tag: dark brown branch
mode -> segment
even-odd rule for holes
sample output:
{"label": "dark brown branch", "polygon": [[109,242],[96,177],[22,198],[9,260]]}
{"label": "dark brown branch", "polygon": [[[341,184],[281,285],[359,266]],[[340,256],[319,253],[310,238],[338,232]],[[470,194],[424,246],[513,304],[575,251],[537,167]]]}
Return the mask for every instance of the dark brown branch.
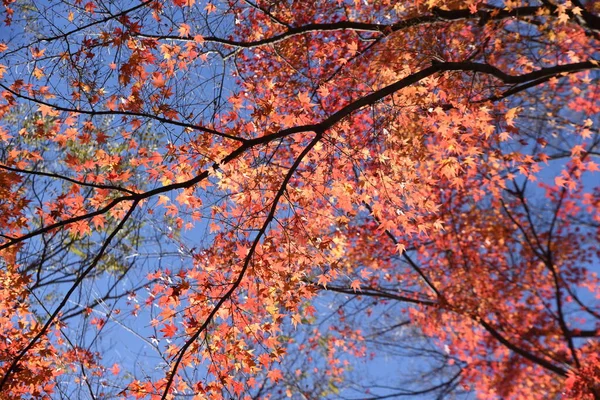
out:
{"label": "dark brown branch", "polygon": [[60,303],[40,330],[30,341],[26,347],[22,349],[16,357],[12,361],[4,376],[0,382],[0,392],[11,375],[15,372],[20,361],[25,355],[48,330],[62,309],[66,304],[73,293],[79,285],[92,270],[96,267],[106,251],[111,242],[118,233],[123,227],[134,211],[139,201],[134,201],[127,213],[120,222],[106,239],[103,244],[98,253],[93,260],[88,268],[83,271],[77,278],[77,279],[63,297]]}
{"label": "dark brown branch", "polygon": [[4,56],[9,55],[22,50],[43,42],[50,42],[55,41],[60,39],[64,39],[72,35],[82,31],[93,26],[107,22],[111,20],[116,19],[127,14],[137,10],[146,6],[154,0],[146,0],[137,5],[130,8],[122,11],[116,14],[110,15],[102,19],[95,21],[89,23],[80,27],[78,27],[70,31],[48,38],[41,38],[29,43],[25,46],[22,46],[12,50],[8,51],[3,54]]}
{"label": "dark brown branch", "polygon": [[[214,163],[211,168],[215,170],[222,164],[226,164],[235,159],[253,147],[271,142],[300,132],[324,132],[329,129],[335,124],[361,108],[374,104],[392,94],[438,72],[451,71],[465,71],[480,72],[492,75],[502,80],[506,83],[521,83],[547,76],[555,76],[566,73],[573,73],[591,69],[596,69],[600,67],[589,61],[545,68],[522,75],[510,75],[493,66],[487,64],[464,62],[434,62],[431,66],[419,71],[383,88],[352,102],[319,123],[288,128],[275,133],[248,140],[236,138],[243,143],[219,163]],[[123,201],[140,201],[168,191],[192,187],[209,176],[209,169],[189,180],[160,187],[146,192],[120,197],[113,200],[107,206],[92,212],[64,220],[39,229],[0,245],[0,250],[38,235],[66,225],[105,213]],[[28,98],[18,94],[11,90],[10,92],[24,98]],[[115,113],[110,111],[103,111],[104,114]],[[75,110],[66,110],[76,112],[82,112]],[[1,83],[0,87],[5,87]]]}
{"label": "dark brown branch", "polygon": [[[461,368],[459,371],[448,380],[434,386],[421,390],[415,391],[405,390],[387,395],[368,397],[363,400],[381,400],[393,398],[399,398],[407,396],[411,396],[412,397],[426,394],[431,393],[436,391],[440,391],[440,389],[446,389],[451,388],[458,379],[463,372]],[[440,394],[437,398],[442,398]],[[354,398],[349,400],[355,400]]]}
{"label": "dark brown branch", "polygon": [[[559,375],[563,376],[567,376],[567,371],[536,355],[514,344],[507,339],[490,324],[481,318],[474,316],[469,317],[479,324],[493,337],[510,350],[532,362],[541,366]],[[444,307],[436,302],[420,301],[416,301],[410,298],[404,298],[404,296],[398,296],[392,293],[388,293],[380,291],[373,291],[368,289],[364,292],[356,293],[351,289],[334,287],[328,287],[327,290],[356,295],[360,295],[385,298],[405,302],[409,302],[427,306],[440,307]],[[455,311],[451,308],[445,307],[449,311]],[[586,331],[588,335],[592,331]]]}
{"label": "dark brown branch", "polygon": [[506,84],[522,84],[544,78],[558,77],[562,74],[579,72],[587,70],[600,69],[600,64],[595,61],[588,61],[569,64],[558,65],[551,67],[542,68],[532,72],[519,75],[509,75],[498,68],[489,64],[470,62],[440,62],[433,60],[432,62],[434,66],[439,66],[439,71],[465,71],[478,72],[494,76]]}
{"label": "dark brown branch", "polygon": [[[357,296],[362,296],[377,297],[404,302],[428,306],[437,306],[440,304],[432,300],[428,300],[398,295],[367,286],[361,286],[361,288],[356,291],[352,289],[328,284],[323,290],[329,291]],[[310,283],[315,286],[321,288],[322,286],[315,283]]]}
{"label": "dark brown branch", "polygon": [[0,87],[7,91],[16,97],[29,101],[33,103],[50,107],[57,111],[74,113],[94,116],[111,115],[115,115],[131,117],[147,118],[153,120],[163,123],[194,130],[210,134],[239,142],[244,142],[247,140],[235,136],[206,127],[202,126],[170,119],[152,114],[143,112],[138,112],[119,110],[98,110],[80,109],[63,106],[55,104],[26,95],[12,89],[4,84],[0,83]]}
{"label": "dark brown branch", "polygon": [[561,376],[565,377],[567,374],[566,370],[555,365],[550,362],[531,353],[513,344],[503,336],[494,328],[484,320],[478,317],[472,317],[472,319],[478,323],[493,337],[506,347],[512,351],[528,360],[545,368]]}
{"label": "dark brown branch", "polygon": [[[495,9],[493,13],[483,10],[473,14],[469,9],[449,10],[434,8],[431,15],[410,18],[391,24],[383,24],[352,21],[342,21],[327,23],[311,23],[300,26],[288,28],[285,32],[262,39],[253,41],[241,41],[213,36],[207,36],[203,37],[204,42],[210,42],[238,48],[252,48],[280,42],[298,35],[321,32],[344,31],[370,32],[385,35],[408,28],[426,24],[455,21],[469,19],[481,19],[482,21],[499,20],[516,17],[536,16],[543,7],[527,6],[529,7],[518,7],[511,10]],[[157,35],[140,33],[136,36],[159,40],[193,41],[196,39],[191,36]]]}
{"label": "dark brown branch", "polygon": [[538,86],[548,81],[555,76],[546,76],[548,77],[543,77],[533,81],[528,82],[524,84],[515,86],[512,88],[505,91],[498,95],[492,96],[482,100],[476,102],[485,102],[490,101],[495,102],[504,99],[533,87]]}
{"label": "dark brown branch", "polygon": [[[551,247],[553,236],[554,227],[558,219],[558,215],[566,194],[566,188],[562,188],[561,191],[559,200],[553,215],[552,221],[548,231],[547,247],[545,253],[546,257],[545,264],[552,274],[555,293],[555,301],[557,309],[558,319],[559,325],[567,342],[573,361],[578,368],[581,367],[575,346],[568,326],[564,315],[562,294],[561,291],[561,280],[560,275],[555,266],[553,254]],[[528,218],[530,220],[530,214],[528,209],[526,209]]]}
{"label": "dark brown branch", "polygon": [[596,338],[600,337],[600,330],[571,330],[570,334],[572,337],[583,338]]}
{"label": "dark brown branch", "polygon": [[267,230],[275,215],[279,201],[284,194],[290,180],[304,158],[321,139],[324,133],[324,129],[316,130],[316,136],[304,149],[291,166],[274,198],[268,214],[261,228],[257,234],[245,258],[241,269],[235,281],[230,288],[215,306],[202,325],[186,342],[179,351],[176,356],[175,362],[170,371],[161,400],[165,400],[172,384],[179,366],[185,354],[189,348],[207,328],[216,314],[225,302],[230,299],[233,294],[241,284],[257,247]]}
{"label": "dark brown branch", "polygon": [[76,184],[76,185],[90,187],[100,189],[114,190],[124,192],[131,194],[135,194],[135,192],[131,190],[124,188],[116,186],[110,185],[105,185],[85,182],[81,181],[58,174],[39,171],[28,170],[6,166],[0,164],[0,169],[2,169],[14,172],[32,175],[44,176],[67,181]]}
{"label": "dark brown branch", "polygon": [[[443,296],[433,284],[420,267],[410,258],[405,249],[401,255],[405,260],[411,267],[421,278],[426,284],[436,295],[438,299],[442,300]],[[395,245],[398,245],[399,243],[395,236],[390,232],[386,228],[385,233]],[[363,204],[372,215],[373,211],[370,205],[363,202]],[[379,224],[382,223],[377,216],[373,215],[374,220]]]}

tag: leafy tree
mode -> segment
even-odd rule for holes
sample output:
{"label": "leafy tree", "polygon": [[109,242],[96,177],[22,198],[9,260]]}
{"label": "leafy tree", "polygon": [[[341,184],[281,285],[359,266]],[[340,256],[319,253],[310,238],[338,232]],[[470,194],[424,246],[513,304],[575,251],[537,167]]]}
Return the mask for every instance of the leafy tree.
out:
{"label": "leafy tree", "polygon": [[[6,398],[283,398],[445,396],[515,399],[552,398],[600,399],[599,189],[598,185],[600,2],[576,0],[504,1],[317,1],[217,0],[28,2],[3,1],[4,25],[0,39],[0,258],[0,389]],[[410,373],[385,386],[367,379],[360,360],[384,353],[418,360]]]}

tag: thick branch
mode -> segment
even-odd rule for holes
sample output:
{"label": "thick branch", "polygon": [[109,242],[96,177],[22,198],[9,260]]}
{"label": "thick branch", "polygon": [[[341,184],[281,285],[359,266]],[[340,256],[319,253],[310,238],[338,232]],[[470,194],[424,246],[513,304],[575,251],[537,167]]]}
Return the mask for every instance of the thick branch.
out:
{"label": "thick branch", "polygon": [[[373,104],[396,92],[436,73],[447,71],[466,71],[479,72],[492,75],[507,83],[523,83],[546,76],[556,76],[567,73],[573,73],[591,69],[599,69],[598,65],[588,61],[545,68],[521,75],[510,75],[493,66],[486,64],[466,62],[434,62],[431,66],[410,75],[396,82],[352,102],[319,123],[293,127],[271,134],[248,140],[235,138],[243,143],[219,163],[214,163],[211,168],[217,170],[221,164],[226,164],[235,159],[251,148],[271,142],[300,132],[324,132],[340,121],[359,109]],[[93,212],[70,218],[39,229],[0,245],[0,250],[38,235],[60,227],[98,215],[106,213],[118,204],[124,201],[140,201],[162,193],[178,189],[189,188],[209,177],[209,170],[206,170],[189,180],[164,186],[145,192],[116,198],[106,206]],[[34,101],[36,100],[18,94],[11,90],[14,95]],[[115,113],[110,111],[103,111],[104,114]],[[81,112],[77,110],[67,110],[65,111]],[[6,87],[0,83],[0,87]]]}
{"label": "thick branch", "polygon": [[303,159],[322,138],[324,131],[319,130],[314,138],[305,148],[297,158],[288,171],[279,189],[274,198],[268,214],[261,228],[257,234],[244,260],[243,265],[235,281],[227,292],[220,299],[199,329],[189,338],[176,355],[175,363],[172,367],[161,399],[165,400],[167,396],[179,366],[185,354],[189,348],[207,328],[216,314],[225,302],[230,299],[233,294],[241,284],[258,245],[265,234],[270,224],[274,218],[278,204],[285,191],[290,180]]}
{"label": "thick branch", "polygon": [[[241,41],[213,36],[207,36],[203,37],[204,42],[210,42],[238,48],[252,48],[277,43],[302,34],[338,31],[345,31],[370,32],[385,35],[412,27],[427,24],[455,21],[469,19],[486,21],[493,20],[499,20],[516,17],[537,16],[542,7],[530,6],[526,7],[518,7],[511,10],[495,9],[494,13],[483,10],[473,14],[469,9],[445,10],[434,8],[431,15],[422,16],[405,19],[392,24],[385,24],[351,21],[342,21],[327,23],[311,23],[300,26],[288,28],[285,32],[262,39],[251,41]],[[136,36],[160,40],[191,41],[196,40],[192,36],[158,35],[143,33]]]}
{"label": "thick branch", "polygon": [[483,319],[476,317],[472,318],[497,340],[510,350],[530,361],[543,367],[561,376],[565,377],[567,374],[566,370],[555,365],[550,362],[531,353],[515,345],[504,337],[499,332]]}

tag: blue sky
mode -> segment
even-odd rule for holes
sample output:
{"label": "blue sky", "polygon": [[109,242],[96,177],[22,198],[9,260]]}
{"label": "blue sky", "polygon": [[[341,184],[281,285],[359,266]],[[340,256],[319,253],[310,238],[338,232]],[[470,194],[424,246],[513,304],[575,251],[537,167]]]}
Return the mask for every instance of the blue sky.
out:
{"label": "blue sky", "polygon": [[[136,318],[132,318],[129,310],[138,302],[145,302],[152,285],[148,289],[142,288],[137,296],[124,297],[116,302],[101,303],[93,309],[88,319],[74,320],[67,334],[84,347],[90,347],[102,355],[104,365],[110,367],[114,362],[121,365],[121,376],[125,382],[132,376],[162,377],[168,364],[161,356],[169,342],[157,331],[160,327],[152,328],[149,323],[156,315],[158,306],[152,303],[142,309]],[[104,274],[86,282],[69,302],[66,310],[81,308],[92,303],[106,292],[107,288],[115,285],[112,293],[124,293],[144,285],[148,274],[160,269],[176,271],[190,264],[193,253],[210,244],[211,236],[207,218],[190,230],[178,234],[169,221],[147,215],[148,207],[153,207],[155,214],[160,216],[164,209],[150,204],[141,209],[138,221],[143,221],[140,232],[147,242],[132,245],[127,252],[124,247],[116,251],[121,269],[131,266],[130,272],[120,281],[116,275]],[[414,352],[407,348],[391,350],[389,346],[383,350],[374,342],[369,349],[377,354],[371,359],[357,359],[348,355],[354,369],[348,373],[352,383],[367,382],[371,379],[392,384],[428,366],[426,360],[414,356]],[[224,99],[233,91],[235,82],[230,78],[230,70],[209,59],[205,70],[216,78],[203,81],[195,88],[204,95],[197,101],[206,102],[205,114],[209,115],[214,111],[210,102],[216,91],[224,90]],[[386,305],[373,305],[373,316],[356,319],[367,335],[370,329],[401,322],[404,318],[398,304]],[[324,293],[314,301],[319,319],[328,317],[349,296]],[[419,338],[416,331],[404,327],[393,331],[392,339],[401,341],[407,338],[442,355],[451,353],[451,349],[435,348],[430,341]],[[184,140],[183,131],[178,128],[151,125],[149,129],[159,135],[160,144]],[[67,290],[69,282],[61,285],[39,289],[36,293],[46,309],[52,309],[59,297],[53,291]],[[564,166],[564,161],[559,159],[538,175],[542,181],[553,182]],[[24,38],[11,29],[19,30],[19,23],[14,23],[13,28],[0,30],[0,40],[9,41],[12,48]],[[58,261],[66,264],[71,263],[75,266],[89,261],[88,255],[73,252]],[[51,22],[58,30],[68,23],[61,13],[48,14],[49,19],[41,25],[45,30]],[[36,67],[29,62],[21,65],[10,66],[10,76],[31,72]],[[82,388],[75,388],[71,382],[65,382],[64,390],[75,390],[70,395],[85,399],[88,393]],[[65,81],[51,76],[48,81],[59,92],[67,92]],[[99,331],[87,323],[95,316],[109,322]],[[115,143],[120,140],[117,121],[109,121],[107,131],[112,132]],[[334,317],[319,323],[319,328],[328,331],[336,322]],[[591,187],[597,186],[597,180],[589,173],[583,181]],[[201,74],[186,76],[182,72],[181,76],[188,83],[202,78]],[[46,186],[47,195],[61,187],[56,181]],[[381,387],[376,394],[387,395],[395,392],[392,387]],[[101,240],[101,236],[92,236],[90,248],[97,248]],[[339,394],[354,398],[361,396],[349,389]],[[117,85],[114,75],[104,83],[108,87]],[[216,199],[207,194],[204,200],[207,208]],[[299,336],[312,326],[305,326],[296,331]],[[542,191],[532,196],[543,202]],[[427,395],[416,395],[403,397],[424,399]],[[40,242],[32,241],[31,248],[39,248]],[[412,378],[418,388],[424,383]],[[51,159],[47,166],[52,170],[55,166]],[[102,60],[96,62],[106,62],[109,56],[107,52]],[[219,29],[227,31],[227,24],[222,24]],[[145,182],[151,187],[161,182]],[[44,310],[39,306],[40,318],[44,316]],[[46,2],[36,2],[36,6],[43,7]],[[188,98],[184,99],[191,104],[197,99]],[[205,372],[200,368],[196,373],[200,376]],[[600,123],[596,115],[594,126]],[[18,130],[19,126],[12,126],[12,131]],[[599,271],[597,263],[591,267]],[[174,238],[169,238],[170,233],[175,233]],[[32,107],[26,113],[36,109]]]}

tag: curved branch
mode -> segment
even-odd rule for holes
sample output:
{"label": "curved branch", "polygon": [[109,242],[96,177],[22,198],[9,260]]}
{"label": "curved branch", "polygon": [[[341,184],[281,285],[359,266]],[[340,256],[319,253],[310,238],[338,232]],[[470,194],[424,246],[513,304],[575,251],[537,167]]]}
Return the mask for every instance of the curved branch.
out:
{"label": "curved branch", "polygon": [[367,286],[361,287],[358,291],[338,286],[333,286],[328,284],[325,288],[313,282],[308,282],[316,287],[324,289],[324,290],[339,293],[361,296],[377,297],[404,302],[428,306],[439,306],[439,303],[431,300],[420,299],[403,296],[387,292]]}
{"label": "curved branch", "polygon": [[257,234],[244,260],[243,265],[235,281],[230,288],[225,294],[217,303],[202,325],[186,342],[179,351],[176,356],[175,362],[171,370],[166,383],[161,400],[165,400],[168,396],[168,392],[172,384],[179,366],[185,354],[189,348],[207,328],[210,323],[223,304],[230,298],[240,285],[249,267],[253,256],[260,241],[265,234],[271,222],[274,218],[278,204],[286,189],[287,185],[298,167],[304,158],[321,139],[325,130],[322,129],[317,131],[314,139],[308,144],[297,158],[288,171],[279,189],[274,198],[268,214],[261,228]]}
{"label": "curved branch", "polygon": [[116,186],[110,185],[105,185],[85,182],[81,181],[61,175],[57,174],[39,171],[29,170],[11,167],[4,165],[0,164],[0,168],[8,171],[32,175],[44,176],[58,179],[67,181],[80,186],[93,187],[91,188],[113,190],[124,192],[131,194],[135,194],[135,192],[131,190],[124,188]]}
{"label": "curved branch", "polygon": [[62,39],[96,25],[101,24],[120,17],[137,10],[146,6],[154,0],[146,0],[137,5],[125,10],[118,13],[110,15],[102,19],[95,21],[89,23],[80,27],[78,27],[70,31],[48,38],[41,38],[29,43],[25,46],[22,46],[12,50],[5,52],[4,55],[9,55],[24,49],[31,47],[33,45],[44,42],[51,42],[57,40]]}
{"label": "curved branch", "polygon": [[[213,36],[203,36],[203,41],[239,48],[253,48],[277,43],[302,34],[321,32],[344,31],[371,32],[385,36],[397,31],[416,26],[427,24],[447,22],[470,19],[474,20],[478,19],[482,21],[499,20],[516,17],[536,16],[543,7],[531,6],[518,7],[511,10],[495,9],[493,13],[483,10],[473,14],[469,9],[447,10],[433,8],[431,15],[410,18],[402,20],[392,24],[385,24],[351,21],[342,21],[327,23],[311,23],[295,27],[290,27],[284,32],[263,39],[251,41],[241,41]],[[189,41],[195,41],[193,36],[157,35],[141,33],[135,36],[158,40]]]}
{"label": "curved branch", "polygon": [[127,213],[113,231],[104,242],[98,253],[88,268],[81,273],[73,284],[63,297],[60,303],[40,330],[30,341],[26,347],[22,349],[16,357],[12,361],[4,376],[0,382],[0,390],[3,388],[12,373],[16,372],[18,364],[25,355],[47,331],[54,321],[73,293],[79,285],[91,271],[95,268],[106,251],[111,242],[117,234],[123,227],[134,211],[139,201],[134,201]]}
{"label": "curved branch", "polygon": [[72,108],[51,103],[31,96],[25,95],[9,87],[4,84],[0,83],[0,88],[2,88],[16,97],[37,104],[49,107],[57,111],[95,116],[110,115],[114,116],[116,115],[134,117],[147,118],[162,123],[190,129],[214,135],[244,143],[246,139],[241,138],[206,127],[158,116],[150,113],[119,110],[93,110]]}
{"label": "curved branch", "polygon": [[[393,398],[398,398],[406,396],[410,396],[412,397],[426,394],[430,393],[444,389],[451,388],[458,379],[463,372],[461,368],[457,373],[447,380],[443,382],[425,389],[416,391],[411,391],[407,390],[393,393],[387,395],[375,396],[366,398],[363,400],[381,400]],[[359,400],[357,399],[348,399],[351,400]],[[438,398],[442,398],[440,394]]]}
{"label": "curved branch", "polygon": [[[600,66],[590,61],[555,66],[546,68],[520,75],[510,75],[495,67],[487,64],[467,62],[441,62],[433,61],[431,66],[410,75],[376,91],[358,99],[343,107],[320,123],[297,126],[252,139],[234,138],[243,143],[220,162],[215,163],[208,169],[189,180],[160,187],[144,193],[139,193],[120,197],[115,199],[105,207],[89,213],[63,220],[9,241],[0,246],[0,250],[38,235],[60,227],[105,213],[123,201],[140,201],[159,194],[178,189],[182,189],[191,187],[207,178],[210,169],[217,170],[221,164],[226,164],[235,159],[253,147],[271,142],[300,132],[324,132],[346,117],[362,108],[373,104],[396,92],[436,73],[447,71],[465,71],[480,72],[492,75],[507,83],[522,83],[542,77],[573,73],[591,69],[598,69]],[[110,111],[103,111],[104,114],[110,114]],[[76,110],[68,110],[66,111],[80,112]],[[0,87],[5,87],[1,83]]]}
{"label": "curved branch", "polygon": [[[526,359],[563,377],[567,375],[567,371],[540,357],[514,344],[507,339],[490,324],[483,319],[477,316],[470,316],[468,317],[480,325],[493,337],[510,350]],[[356,295],[363,295],[373,297],[381,297],[394,300],[419,304],[426,306],[443,307],[447,310],[457,312],[450,307],[443,306],[436,302],[419,301],[390,293],[379,291],[375,291],[367,289],[365,292],[357,293],[350,289],[334,287],[335,288],[328,287],[327,290]],[[583,331],[581,335],[592,335],[593,331]]]}
{"label": "curved branch", "polygon": [[[435,286],[419,266],[410,258],[405,249],[401,254],[405,260],[411,267],[421,278],[430,289],[436,294],[437,298],[443,301],[444,297]],[[386,228],[385,233],[390,239],[394,245],[398,245],[399,243],[395,236],[388,230]],[[364,202],[363,204],[372,215],[373,211],[370,205]],[[374,220],[379,224],[382,223],[377,216],[373,215]]]}
{"label": "curved branch", "polygon": [[478,317],[472,317],[473,320],[478,323],[493,337],[510,350],[532,362],[541,366],[563,377],[567,377],[567,372],[566,370],[555,365],[550,362],[531,353],[513,344],[503,336],[494,328],[484,320]]}
{"label": "curved branch", "polygon": [[594,60],[575,63],[558,65],[551,67],[542,68],[532,72],[519,75],[511,75],[504,72],[498,68],[489,64],[473,62],[440,62],[436,60],[432,60],[433,66],[439,66],[440,71],[465,71],[478,72],[494,76],[506,84],[522,84],[527,83],[545,78],[549,78],[560,75],[581,72],[587,70],[600,69],[600,63]]}

